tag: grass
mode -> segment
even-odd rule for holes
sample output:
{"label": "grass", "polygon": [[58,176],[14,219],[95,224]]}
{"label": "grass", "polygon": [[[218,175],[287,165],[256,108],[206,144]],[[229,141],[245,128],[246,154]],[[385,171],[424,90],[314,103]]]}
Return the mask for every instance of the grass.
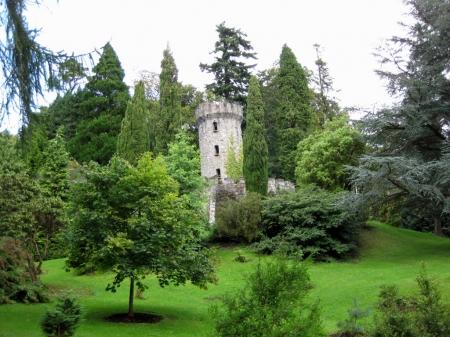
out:
{"label": "grass", "polygon": [[[164,320],[160,323],[151,325],[147,324],[127,325],[107,322],[102,319],[109,314],[127,311],[127,299],[128,283],[124,283],[117,293],[113,294],[104,290],[107,284],[112,281],[113,274],[105,274],[93,276],[79,276],[63,271],[64,260],[47,261],[43,268],[48,272],[41,278],[57,295],[68,294],[79,297],[87,313],[76,335],[79,337],[102,336],[207,336],[213,332],[213,323],[208,314],[208,307],[223,293],[241,287],[244,282],[243,273],[250,271],[259,257],[242,247],[245,255],[253,259],[253,262],[241,263],[232,260],[237,255],[231,250],[221,249],[216,253],[220,262],[217,266],[219,285],[211,285],[207,291],[202,290],[190,285],[177,287],[171,286],[161,289],[154,277],[146,281],[150,288],[143,293],[147,300],[135,300],[135,312],[148,312],[164,315]],[[357,297],[361,307],[375,306],[380,284],[397,284],[404,293],[415,291],[415,277],[419,269],[421,261],[425,262],[429,275],[440,275],[441,286],[444,297],[450,291],[450,269],[445,267],[450,256],[450,240],[437,237],[433,235],[395,228],[372,222],[370,229],[363,233],[359,257],[351,261],[312,265],[310,271],[313,288],[310,293],[311,300],[319,299],[323,310],[324,326],[330,333],[336,331],[336,323],[345,319],[347,315],[347,308],[352,305],[352,298]],[[54,303],[29,305],[21,304],[0,306],[0,337],[27,336],[43,336],[39,327],[39,322],[45,310]]]}

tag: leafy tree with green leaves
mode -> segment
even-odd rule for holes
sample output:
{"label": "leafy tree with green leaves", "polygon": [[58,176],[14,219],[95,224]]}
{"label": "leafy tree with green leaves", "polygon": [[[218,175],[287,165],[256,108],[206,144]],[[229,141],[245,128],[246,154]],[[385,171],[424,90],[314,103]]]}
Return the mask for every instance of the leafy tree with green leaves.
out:
{"label": "leafy tree with green leaves", "polygon": [[0,132],[0,175],[9,173],[13,174],[23,172],[26,168],[25,163],[20,152],[19,151],[18,140],[17,136],[12,136],[8,131]]}
{"label": "leafy tree with green leaves", "polygon": [[83,162],[96,161],[105,166],[116,151],[117,145],[117,137],[120,132],[121,123],[124,116],[127,104],[130,99],[128,87],[123,81],[124,73],[117,55],[109,42],[104,47],[98,63],[93,68],[94,75],[89,80],[84,89],[80,106],[80,110],[82,114],[82,120],[78,123],[75,137],[69,141],[68,146],[70,152],[78,162]]}
{"label": "leafy tree with green leaves", "polygon": [[358,159],[365,151],[365,144],[360,133],[350,125],[348,116],[343,116],[332,121],[327,121],[324,126],[324,130],[311,134],[306,138],[300,141],[297,148],[297,166],[295,172],[296,181],[297,185],[315,184],[320,187],[327,190],[332,191],[344,190],[349,188],[348,177],[345,171],[345,165],[357,165]]}
{"label": "leafy tree with green leaves", "polygon": [[114,292],[126,278],[130,279],[129,305],[128,316],[134,316],[133,302],[135,285],[142,290],[146,288],[143,282],[144,277],[151,273],[155,274],[161,287],[174,283],[175,285],[184,284],[189,280],[195,285],[206,289],[207,282],[216,282],[215,270],[209,258],[209,250],[198,248],[192,234],[196,220],[192,213],[185,210],[178,194],[178,183],[168,175],[163,158],[159,156],[152,160],[152,153],[146,152],[135,168],[119,157],[113,157],[107,166],[101,166],[93,161],[82,172],[84,179],[74,183],[72,198],[73,207],[71,213],[73,220],[70,230],[70,239],[71,251],[67,263],[69,268],[86,269],[93,267],[100,269],[114,269],[115,277],[112,283],[108,284],[107,290]]}
{"label": "leafy tree with green leaves", "polygon": [[273,261],[258,262],[253,272],[246,276],[244,288],[224,295],[220,299],[220,303],[212,306],[210,311],[215,323],[215,332],[217,336],[247,336],[251,337],[270,336],[308,336],[323,337],[328,336],[323,329],[321,319],[321,313],[318,301],[312,302],[306,297],[311,286],[308,272],[309,262],[287,261],[284,257],[279,257]]}
{"label": "leafy tree with green leaves", "polygon": [[135,87],[135,91],[132,100],[128,103],[124,118],[122,121],[121,131],[118,137],[117,146],[117,155],[122,158],[128,161],[133,165],[137,164],[140,157],[144,152],[150,151],[151,143],[149,129],[149,112],[147,102],[145,98],[144,84],[141,80]]}
{"label": "leafy tree with green leaves", "polygon": [[250,80],[249,90],[247,102],[247,122],[243,137],[243,175],[245,179],[246,190],[249,192],[257,192],[263,196],[267,195],[268,183],[268,149],[265,137],[264,114],[263,105],[258,81],[256,77],[252,76]]}
{"label": "leafy tree with green leaves", "polygon": [[294,181],[295,176],[294,173],[296,165],[295,156],[298,142],[306,136],[312,123],[312,111],[310,105],[310,91],[308,87],[308,81],[304,70],[297,60],[291,49],[285,44],[282,49],[280,57],[280,67],[276,79],[279,89],[281,103],[276,115],[276,122],[279,146],[279,158],[282,169],[283,178],[287,180]]}
{"label": "leafy tree with green leaves", "polygon": [[159,94],[160,92],[160,109],[158,117],[158,124],[156,136],[156,154],[167,155],[168,149],[168,144],[175,140],[175,136],[181,128],[181,104],[179,94],[178,71],[171,50],[168,48],[163,51],[163,60],[161,61],[160,86]]}
{"label": "leafy tree with green leaves", "polygon": [[207,85],[206,88],[221,97],[228,101],[234,101],[245,105],[246,101],[246,94],[251,74],[250,72],[257,64],[248,65],[241,59],[256,59],[256,53],[251,52],[253,48],[248,40],[245,39],[246,35],[240,29],[230,28],[225,26],[225,22],[216,26],[219,36],[219,40],[215,44],[215,49],[212,53],[220,55],[215,57],[215,62],[209,65],[200,62],[200,68],[202,72],[204,71],[214,74],[215,82]]}
{"label": "leafy tree with green leaves", "polygon": [[[411,9],[410,15],[417,21],[413,24],[404,26],[408,29],[407,37],[392,37],[385,47],[379,49],[380,62],[393,65],[396,71],[382,70],[377,73],[388,82],[388,92],[401,99],[399,104],[368,113],[361,119],[360,126],[366,137],[366,141],[374,150],[369,154],[360,158],[359,165],[349,169],[353,185],[360,193],[357,197],[364,204],[364,208],[370,207],[374,209],[381,205],[401,201],[402,209],[410,214],[431,214],[427,221],[431,226],[434,222],[434,234],[442,235],[443,220],[450,215],[450,179],[448,167],[450,167],[450,94],[450,80],[446,74],[450,71],[449,38],[450,23],[448,19],[450,12],[450,5],[447,1],[433,0],[406,0]],[[359,204],[354,200],[349,203],[348,208]]]}
{"label": "leafy tree with green leaves", "polygon": [[228,178],[232,178],[236,184],[239,180],[239,178],[243,177],[243,159],[244,161],[243,147],[241,146],[238,153],[236,146],[234,138],[232,134],[230,134],[230,142],[229,146],[227,150],[227,158],[224,165],[225,167],[225,173]]}

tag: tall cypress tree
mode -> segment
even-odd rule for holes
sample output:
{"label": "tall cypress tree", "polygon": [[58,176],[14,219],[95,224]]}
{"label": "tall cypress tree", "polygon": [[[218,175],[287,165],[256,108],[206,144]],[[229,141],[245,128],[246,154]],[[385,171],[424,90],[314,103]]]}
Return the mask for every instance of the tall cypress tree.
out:
{"label": "tall cypress tree", "polygon": [[265,125],[263,105],[258,79],[254,76],[251,76],[248,94],[247,105],[247,123],[243,138],[243,149],[244,153],[243,164],[243,171],[246,187],[247,192],[256,192],[264,196],[267,195],[268,181],[268,148],[265,137]]}
{"label": "tall cypress tree", "polygon": [[296,165],[295,158],[297,145],[304,137],[312,121],[312,112],[310,106],[310,92],[308,86],[308,81],[304,70],[297,60],[291,49],[285,44],[282,49],[280,57],[280,68],[276,80],[278,84],[280,93],[281,103],[276,116],[277,129],[279,145],[279,158],[282,168],[283,179],[294,181],[294,174]]}
{"label": "tall cypress tree", "polygon": [[113,48],[108,42],[103,48],[103,52],[98,63],[93,69],[94,74],[86,85],[83,95],[83,103],[80,104],[80,109],[82,116],[81,122],[77,125],[76,136],[70,140],[68,145],[70,153],[80,162],[96,161],[103,165],[107,164],[109,160],[116,151],[117,143],[117,137],[120,131],[121,126],[121,122],[124,116],[127,104],[130,99],[127,85],[123,82],[124,74],[121,64]]}
{"label": "tall cypress tree", "polygon": [[181,110],[181,105],[178,91],[179,87],[178,78],[178,71],[171,50],[168,48],[163,51],[163,59],[161,62],[160,85],[160,109],[158,125],[156,136],[156,148],[155,153],[160,154],[167,155],[168,151],[168,144],[175,141],[175,137],[181,128],[181,120],[180,116]]}
{"label": "tall cypress tree", "polygon": [[146,101],[144,85],[143,81],[141,81],[136,85],[133,99],[128,103],[124,118],[122,121],[121,131],[118,137],[117,146],[117,155],[122,158],[127,160],[133,165],[137,164],[140,157],[144,152],[151,150],[150,145],[150,139],[148,123],[149,121],[149,114],[148,105]]}

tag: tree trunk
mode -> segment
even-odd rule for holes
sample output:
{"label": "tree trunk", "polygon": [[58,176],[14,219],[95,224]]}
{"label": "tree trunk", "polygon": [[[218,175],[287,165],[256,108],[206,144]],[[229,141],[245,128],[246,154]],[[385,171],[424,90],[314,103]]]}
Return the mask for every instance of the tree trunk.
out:
{"label": "tree trunk", "polygon": [[442,237],[446,237],[443,232],[442,229],[442,222],[440,217],[435,217],[434,222],[434,234]]}
{"label": "tree trunk", "polygon": [[129,304],[128,317],[134,317],[133,303],[134,299],[134,277],[131,277],[130,280],[130,285],[129,300]]}

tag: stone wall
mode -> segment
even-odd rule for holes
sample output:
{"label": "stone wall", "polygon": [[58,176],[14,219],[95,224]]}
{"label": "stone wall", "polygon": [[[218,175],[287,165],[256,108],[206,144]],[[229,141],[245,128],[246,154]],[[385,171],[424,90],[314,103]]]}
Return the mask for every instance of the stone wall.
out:
{"label": "stone wall", "polygon": [[[227,178],[219,179],[221,178],[211,179],[213,183],[208,190],[209,196],[208,210],[209,218],[209,223],[212,224],[215,222],[215,214],[217,205],[229,198],[238,199],[242,197],[246,194],[244,178],[240,178],[239,183],[234,183],[233,179]],[[295,185],[291,182],[281,179],[269,178],[268,185],[268,195],[274,195],[282,191],[295,191]]]}

